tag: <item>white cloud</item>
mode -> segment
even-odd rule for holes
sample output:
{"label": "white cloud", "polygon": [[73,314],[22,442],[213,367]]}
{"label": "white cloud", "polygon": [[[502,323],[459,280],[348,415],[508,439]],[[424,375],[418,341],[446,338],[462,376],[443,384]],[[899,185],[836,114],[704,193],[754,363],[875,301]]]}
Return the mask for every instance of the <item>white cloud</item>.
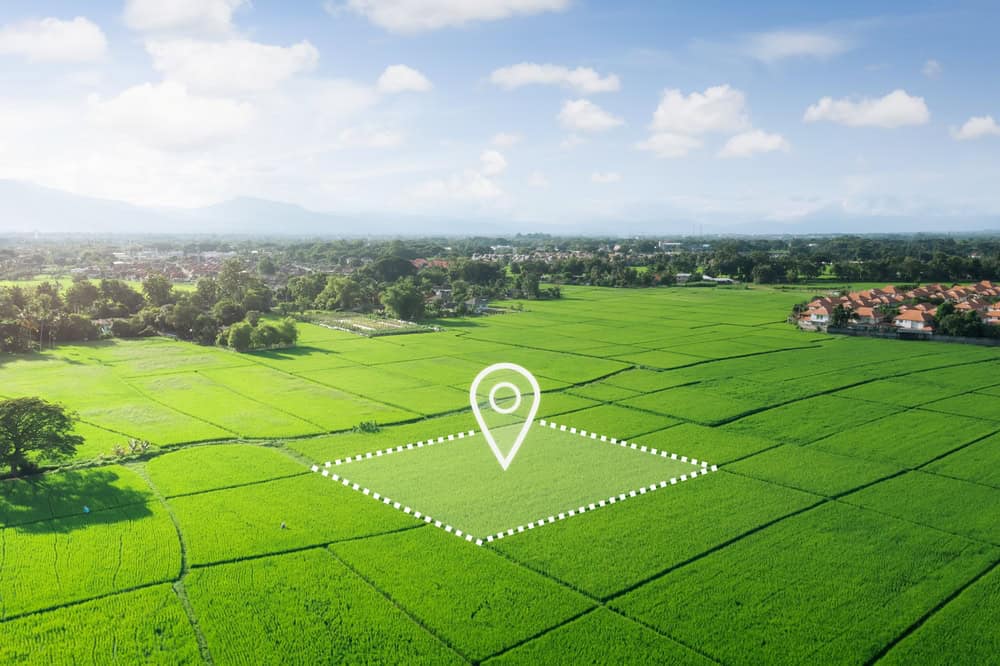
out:
{"label": "white cloud", "polygon": [[749,127],[744,95],[741,91],[731,88],[728,84],[707,88],[704,93],[694,92],[686,96],[678,89],[668,89],[663,92],[661,100],[654,114],[651,128],[655,133],[697,134],[712,132],[737,132]]}
{"label": "white cloud", "polygon": [[90,108],[93,119],[100,126],[130,135],[141,142],[168,148],[194,148],[236,137],[250,128],[255,116],[253,108],[248,104],[222,98],[201,97],[190,94],[183,85],[172,82],[156,84],[147,83],[130,88],[108,101],[93,95],[90,100]]}
{"label": "white cloud", "polygon": [[215,42],[180,39],[165,41],[150,41],[146,47],[153,60],[153,67],[169,80],[178,82],[193,90],[215,93],[238,92],[258,92],[272,89],[295,74],[311,70],[315,67],[319,58],[319,52],[308,40],[288,47],[268,45],[240,39]]}
{"label": "white cloud", "polygon": [[852,127],[870,126],[888,128],[897,128],[902,126],[927,124],[930,118],[930,114],[923,98],[911,96],[900,88],[880,98],[865,98],[858,101],[847,99],[834,100],[830,97],[824,97],[805,111],[804,122],[828,121]]}
{"label": "white cloud", "polygon": [[487,150],[481,154],[480,159],[482,167],[481,170],[484,175],[489,176],[496,176],[506,170],[507,162],[502,154],[495,150]]}
{"label": "white cloud", "polygon": [[979,117],[972,117],[968,120],[957,130],[952,129],[952,134],[955,139],[960,140],[970,140],[988,136],[1000,136],[1000,124],[999,126],[991,115]]}
{"label": "white cloud", "polygon": [[580,145],[586,143],[586,139],[574,133],[569,135],[562,140],[559,147],[563,150],[571,150]]}
{"label": "white cloud", "polygon": [[491,140],[491,144],[500,148],[509,148],[521,142],[523,138],[519,133],[510,133],[502,132],[493,136]]}
{"label": "white cloud", "polygon": [[124,11],[124,19],[127,26],[134,30],[146,32],[173,32],[228,33],[232,28],[232,17],[234,12],[243,5],[248,5],[250,0],[127,0]]}
{"label": "white cloud", "polygon": [[731,137],[720,151],[719,155],[726,158],[739,157],[748,157],[756,153],[762,153],[778,151],[786,152],[790,150],[790,146],[787,140],[778,133],[768,133],[761,130],[755,129]]}
{"label": "white cloud", "polygon": [[820,32],[798,31],[773,31],[749,36],[746,50],[752,57],[769,64],[786,58],[807,57],[826,59],[840,54],[850,49],[850,44],[842,38]]}
{"label": "white cloud", "polygon": [[620,82],[617,76],[613,74],[602,77],[593,69],[580,67],[571,70],[565,67],[549,64],[522,63],[498,69],[492,72],[490,79],[494,84],[508,90],[527,85],[555,85],[574,89],[585,94],[616,91],[620,89]]}
{"label": "white cloud", "polygon": [[563,126],[572,130],[591,132],[602,132],[624,124],[624,120],[605,111],[588,100],[584,99],[565,101],[557,118]]}
{"label": "white cloud", "polygon": [[0,27],[0,54],[15,55],[22,57],[30,62],[90,62],[104,59],[107,49],[107,40],[101,28],[83,16],[66,21],[55,18],[46,18],[39,20],[29,20]]}
{"label": "white cloud", "polygon": [[347,0],[346,8],[365,17],[373,23],[391,32],[412,33],[448,27],[462,26],[471,22],[505,19],[517,15],[529,15],[552,11],[562,11],[570,5],[570,0]]}
{"label": "white cloud", "polygon": [[483,174],[473,170],[467,170],[446,179],[431,180],[418,185],[413,192],[417,197],[432,199],[481,200],[495,199],[503,194],[502,189],[494,182]]}
{"label": "white cloud", "polygon": [[533,188],[543,189],[548,188],[550,184],[545,174],[539,171],[535,171],[530,174],[528,181],[528,185]]}
{"label": "white cloud", "polygon": [[409,91],[416,92],[425,92],[431,90],[433,86],[428,78],[417,70],[402,64],[388,66],[378,79],[377,87],[380,92],[392,94]]}
{"label": "white cloud", "polygon": [[663,132],[654,134],[646,140],[636,144],[636,148],[653,153],[658,157],[665,158],[678,158],[686,156],[688,153],[701,147],[702,143],[700,139],[688,135]]}
{"label": "white cloud", "polygon": [[936,79],[940,77],[943,71],[943,68],[939,61],[932,59],[926,61],[921,70],[924,76],[930,79]]}
{"label": "white cloud", "polygon": [[593,172],[590,177],[591,182],[599,184],[608,184],[621,182],[622,178],[620,174],[616,172]]}

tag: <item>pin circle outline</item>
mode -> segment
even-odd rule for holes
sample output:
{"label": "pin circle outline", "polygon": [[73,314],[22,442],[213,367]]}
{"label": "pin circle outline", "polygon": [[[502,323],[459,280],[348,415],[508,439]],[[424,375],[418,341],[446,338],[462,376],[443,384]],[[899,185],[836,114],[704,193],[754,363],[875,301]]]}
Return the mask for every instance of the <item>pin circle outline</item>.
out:
{"label": "pin circle outline", "polygon": [[[520,407],[522,399],[521,393],[517,386],[510,382],[498,382],[491,390],[489,394],[489,402],[492,409],[500,414],[509,414],[514,412]],[[496,402],[495,398],[497,391],[502,388],[509,388],[513,390],[515,394],[515,404],[509,408],[501,408]]]}

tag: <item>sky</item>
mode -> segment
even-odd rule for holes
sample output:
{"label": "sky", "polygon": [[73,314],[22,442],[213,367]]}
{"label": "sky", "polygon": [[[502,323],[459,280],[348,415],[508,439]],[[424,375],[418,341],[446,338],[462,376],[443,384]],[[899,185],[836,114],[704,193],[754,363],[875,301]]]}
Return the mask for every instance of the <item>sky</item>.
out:
{"label": "sky", "polygon": [[78,194],[158,207],[199,207],[243,196],[293,203],[318,211],[438,216],[482,222],[502,219],[560,225],[645,219],[689,223],[861,219],[877,230],[881,219],[1000,219],[1000,45],[996,38],[1000,7],[996,2],[705,2],[578,0],[5,0],[0,6],[0,177]]}

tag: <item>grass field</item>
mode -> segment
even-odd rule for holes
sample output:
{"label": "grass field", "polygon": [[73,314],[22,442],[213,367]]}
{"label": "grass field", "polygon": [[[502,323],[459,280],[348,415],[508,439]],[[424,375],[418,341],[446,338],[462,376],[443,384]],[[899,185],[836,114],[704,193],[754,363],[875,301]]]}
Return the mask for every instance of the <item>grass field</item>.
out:
{"label": "grass field", "polygon": [[[298,348],[246,354],[160,339],[73,344],[28,357],[0,357],[0,396],[38,395],[67,405],[81,415],[78,468],[0,484],[0,662],[7,663],[122,663],[727,663],[987,663],[995,659],[1000,615],[1000,349],[809,334],[781,323],[802,292],[761,289],[611,289],[568,287],[559,301],[524,302],[525,312],[441,322],[441,332],[368,338],[304,323]],[[519,362],[535,374],[543,391],[537,417],[568,429],[534,424],[508,472],[502,472],[468,407],[468,385],[483,366],[500,361]],[[140,460],[116,461],[112,450],[131,438],[150,440],[152,451]]]}

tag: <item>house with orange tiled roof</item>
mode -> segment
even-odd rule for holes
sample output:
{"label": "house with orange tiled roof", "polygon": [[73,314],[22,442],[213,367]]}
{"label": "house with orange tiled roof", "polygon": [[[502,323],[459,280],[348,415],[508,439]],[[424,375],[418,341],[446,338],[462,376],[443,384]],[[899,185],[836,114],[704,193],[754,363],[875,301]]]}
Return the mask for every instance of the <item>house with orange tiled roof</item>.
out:
{"label": "house with orange tiled roof", "polygon": [[893,320],[893,324],[899,329],[911,331],[932,332],[933,330],[934,318],[929,313],[915,309],[907,309],[896,315]]}

